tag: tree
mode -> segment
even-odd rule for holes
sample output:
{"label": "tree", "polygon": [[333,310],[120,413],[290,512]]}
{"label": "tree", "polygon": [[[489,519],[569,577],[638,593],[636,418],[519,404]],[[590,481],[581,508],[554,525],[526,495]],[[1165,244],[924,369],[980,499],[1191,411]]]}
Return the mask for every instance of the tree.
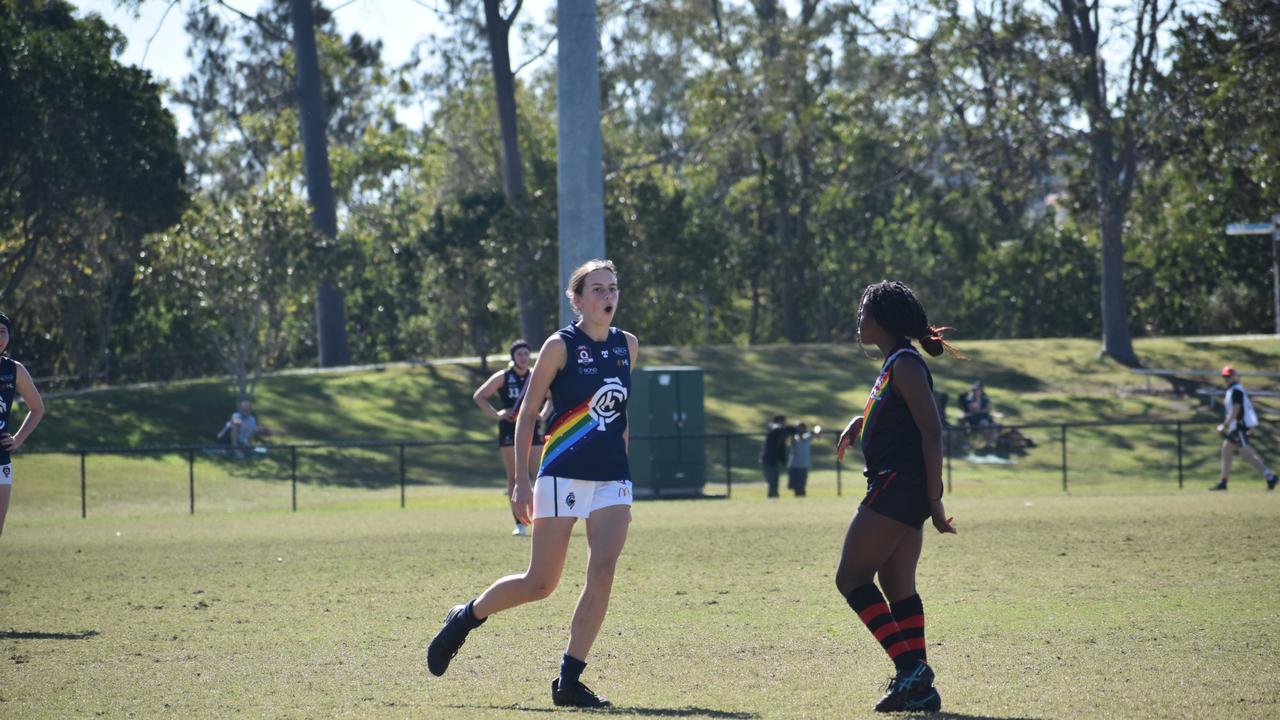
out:
{"label": "tree", "polygon": [[[159,87],[145,71],[121,65],[112,58],[123,39],[96,15],[77,21],[70,5],[58,1],[4,0],[0,2],[0,145],[0,271],[4,276],[0,303],[34,311],[56,341],[38,347],[46,372],[69,368],[85,379],[106,370],[113,325],[119,320],[120,300],[127,294],[141,236],[176,223],[187,200],[182,160],[178,152],[174,119],[160,104]],[[24,293],[33,280],[39,293]]]}
{"label": "tree", "polygon": [[[323,237],[333,240],[337,237],[336,206],[331,179],[326,131],[326,115],[321,96],[321,80],[316,48],[315,31],[311,0],[291,0],[295,60],[297,69],[297,96],[304,148],[306,185],[313,211],[313,222]],[[345,303],[342,290],[338,288],[333,274],[325,274],[320,280],[316,294],[316,324],[320,367],[328,367],[349,364],[350,358],[346,337]]]}
{"label": "tree", "polygon": [[1108,70],[1102,43],[1105,31],[1100,0],[1057,0],[1057,26],[1073,58],[1062,77],[1076,106],[1083,112],[1088,128],[1082,133],[1087,142],[1101,242],[1102,277],[1101,292],[1101,313],[1103,328],[1103,352],[1124,365],[1137,366],[1140,362],[1134,351],[1129,324],[1129,307],[1125,289],[1125,220],[1141,164],[1152,149],[1144,130],[1161,112],[1156,91],[1161,36],[1177,4],[1175,0],[1138,0],[1131,21],[1133,29],[1127,47],[1126,70],[1122,75],[1123,84],[1117,88]]}

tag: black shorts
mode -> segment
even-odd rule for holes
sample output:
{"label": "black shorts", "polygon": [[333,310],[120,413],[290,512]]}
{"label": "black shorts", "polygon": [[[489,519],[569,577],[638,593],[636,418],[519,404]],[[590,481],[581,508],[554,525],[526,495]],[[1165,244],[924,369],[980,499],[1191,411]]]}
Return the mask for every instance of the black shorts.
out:
{"label": "black shorts", "polygon": [[926,490],[923,470],[905,470],[881,469],[875,471],[867,470],[867,493],[860,505],[878,513],[912,527],[921,528],[931,515]]}
{"label": "black shorts", "polygon": [[1224,434],[1226,440],[1242,448],[1248,446],[1247,436],[1249,429],[1242,425],[1238,425],[1235,429]]}
{"label": "black shorts", "polygon": [[[499,421],[498,442],[499,447],[514,447],[515,423],[513,422]],[[533,446],[540,446],[544,444],[544,438],[539,425],[535,425],[532,443]]]}

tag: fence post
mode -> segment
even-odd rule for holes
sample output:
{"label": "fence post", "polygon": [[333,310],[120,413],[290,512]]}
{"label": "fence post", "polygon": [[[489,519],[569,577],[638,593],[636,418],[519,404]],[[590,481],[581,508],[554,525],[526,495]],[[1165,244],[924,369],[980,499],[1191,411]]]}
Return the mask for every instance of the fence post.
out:
{"label": "fence post", "polygon": [[1062,486],[1063,492],[1067,492],[1068,486],[1067,441],[1067,427],[1064,423],[1061,427],[1062,463]]}
{"label": "fence post", "polygon": [[81,509],[82,519],[87,517],[86,494],[86,457],[87,453],[81,450],[80,457],[80,474],[81,496]]}
{"label": "fence post", "polygon": [[405,443],[399,444],[399,472],[400,494],[400,506],[403,510],[405,506],[405,488],[406,476],[405,453]]}
{"label": "fence post", "polygon": [[725,434],[725,471],[726,493],[726,498],[731,498],[732,490],[731,444],[732,435]]}
{"label": "fence post", "polygon": [[944,447],[946,467],[947,491],[948,495],[952,494],[952,428],[944,425],[943,430],[945,437],[945,447]]}
{"label": "fence post", "polygon": [[292,506],[292,511],[296,512],[297,508],[297,446],[290,446],[291,466],[291,484]]}
{"label": "fence post", "polygon": [[190,448],[188,450],[189,476],[189,513],[193,515],[195,504],[194,481],[194,472],[195,450]]}
{"label": "fence post", "polygon": [[1183,489],[1184,474],[1183,455],[1184,450],[1183,437],[1183,423],[1180,419],[1176,424],[1177,438],[1177,458],[1178,484],[1179,490]]}

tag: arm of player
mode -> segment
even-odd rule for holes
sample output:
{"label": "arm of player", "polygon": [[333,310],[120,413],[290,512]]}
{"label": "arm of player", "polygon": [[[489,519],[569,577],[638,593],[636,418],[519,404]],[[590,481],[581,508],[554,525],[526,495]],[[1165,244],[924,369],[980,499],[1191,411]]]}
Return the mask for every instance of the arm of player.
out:
{"label": "arm of player", "polygon": [[[631,370],[634,371],[638,363],[638,340],[635,335],[627,331],[623,331],[627,343]],[[627,427],[623,432],[624,447],[629,456],[629,422]]]}
{"label": "arm of player", "polygon": [[510,419],[510,411],[505,408],[501,410],[495,410],[489,400],[499,389],[503,381],[504,371],[499,370],[495,373],[473,393],[473,400],[483,412],[495,420],[503,420]]}
{"label": "arm of player", "polygon": [[942,427],[937,408],[924,366],[920,362],[900,361],[895,364],[891,381],[895,390],[901,393],[920,432],[924,458],[926,491],[934,527],[941,533],[956,532],[945,512],[942,500],[943,491],[942,476]]}
{"label": "arm of player", "polygon": [[43,418],[45,411],[43,400],[26,368],[20,363],[15,362],[16,370],[15,386],[18,393],[22,398],[28,409],[28,413],[15,435],[5,433],[0,435],[0,444],[6,451],[12,451],[21,447]]}
{"label": "arm of player", "polygon": [[512,513],[521,524],[532,523],[532,489],[529,483],[529,463],[533,432],[536,422],[537,410],[547,398],[551,382],[566,362],[566,349],[563,339],[558,335],[553,335],[546,340],[540,351],[527,383],[516,420],[515,443],[515,483],[511,501]]}
{"label": "arm of player", "polygon": [[836,453],[838,461],[843,461],[846,450],[858,437],[864,422],[864,416],[856,416],[849,422],[841,433],[837,444]]}

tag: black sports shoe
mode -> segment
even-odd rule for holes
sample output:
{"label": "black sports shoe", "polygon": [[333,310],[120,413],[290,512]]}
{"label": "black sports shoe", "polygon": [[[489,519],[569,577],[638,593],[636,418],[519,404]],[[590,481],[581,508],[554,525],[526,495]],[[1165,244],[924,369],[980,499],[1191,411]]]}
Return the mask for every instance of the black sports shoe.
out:
{"label": "black sports shoe", "polygon": [[1225,479],[1221,479],[1217,484],[1210,487],[1209,490],[1214,491],[1227,491],[1227,482]]}
{"label": "black sports shoe", "polygon": [[1274,473],[1268,473],[1266,478],[1267,490],[1274,490],[1280,480]]}
{"label": "black sports shoe", "polygon": [[447,614],[443,625],[431,642],[427,650],[427,663],[429,671],[436,676],[442,676],[446,671],[451,661],[465,641],[467,635],[471,629],[466,621],[467,603],[453,607]]}
{"label": "black sports shoe", "polygon": [[551,684],[551,692],[554,705],[564,707],[597,708],[611,707],[611,703],[608,699],[597,695],[584,684],[579,682],[568,688],[560,689],[560,678],[556,677]]}
{"label": "black sports shoe", "polygon": [[941,708],[941,702],[940,695],[935,687],[928,687],[907,699],[903,703],[902,710],[906,711],[929,712],[938,712]]}
{"label": "black sports shoe", "polygon": [[909,670],[901,671],[887,682],[885,694],[874,708],[877,712],[894,712],[906,709],[906,702],[930,688],[935,677],[932,669],[925,661],[921,660]]}

